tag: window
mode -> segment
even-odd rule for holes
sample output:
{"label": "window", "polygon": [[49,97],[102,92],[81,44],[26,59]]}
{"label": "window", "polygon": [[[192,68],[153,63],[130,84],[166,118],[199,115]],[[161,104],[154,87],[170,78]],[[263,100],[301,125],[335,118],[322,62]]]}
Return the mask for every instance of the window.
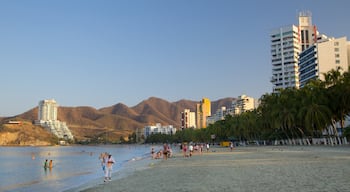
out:
{"label": "window", "polygon": [[335,48],[334,50],[335,52],[339,52],[339,48]]}
{"label": "window", "polygon": [[339,58],[341,56],[339,54],[335,54],[335,58]]}
{"label": "window", "polygon": [[334,46],[339,46],[339,42],[334,42]]}
{"label": "window", "polygon": [[337,64],[340,64],[340,60],[335,60],[336,65]]}

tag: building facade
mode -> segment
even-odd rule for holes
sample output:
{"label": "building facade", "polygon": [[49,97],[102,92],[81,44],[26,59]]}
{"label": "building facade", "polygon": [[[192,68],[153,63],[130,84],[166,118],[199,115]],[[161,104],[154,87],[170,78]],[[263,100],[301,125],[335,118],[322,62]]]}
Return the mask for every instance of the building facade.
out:
{"label": "building facade", "polygon": [[349,56],[350,50],[350,44],[345,37],[335,39],[334,38],[319,42],[312,46],[307,49],[300,54],[299,62],[300,82],[300,87],[304,87],[311,79],[317,79],[324,80],[324,74],[328,72],[333,69],[340,68],[347,72],[350,64]]}

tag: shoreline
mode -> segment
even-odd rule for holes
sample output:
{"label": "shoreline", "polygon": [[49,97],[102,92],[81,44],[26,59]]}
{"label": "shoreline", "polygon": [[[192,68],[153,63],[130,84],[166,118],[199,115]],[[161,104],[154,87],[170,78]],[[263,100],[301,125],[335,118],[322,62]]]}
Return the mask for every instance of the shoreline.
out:
{"label": "shoreline", "polygon": [[105,184],[101,182],[82,186],[73,190],[86,192],[99,191],[132,191],[136,192],[151,191],[247,191],[264,191],[268,192],[275,191],[332,191],[336,190],[341,191],[350,191],[350,184],[347,179],[350,174],[350,146],[338,146],[334,147],[328,146],[258,146],[254,147],[237,147],[231,152],[229,148],[216,147],[212,147],[209,152],[204,152],[200,156],[197,152],[191,157],[184,158],[179,151],[174,154],[175,157],[167,160],[153,160],[143,168],[131,165],[129,168],[133,170],[128,174],[122,177],[117,176],[125,174],[117,172],[113,174],[112,181]]}

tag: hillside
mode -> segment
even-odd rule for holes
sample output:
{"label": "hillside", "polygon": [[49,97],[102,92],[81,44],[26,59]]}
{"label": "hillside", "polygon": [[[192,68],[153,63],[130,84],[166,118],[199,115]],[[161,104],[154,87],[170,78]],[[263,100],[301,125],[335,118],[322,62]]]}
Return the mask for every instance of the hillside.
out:
{"label": "hillside", "polygon": [[33,125],[31,122],[21,121],[23,123],[19,124],[5,124],[1,125],[0,130],[0,145],[19,145],[26,146],[30,145],[41,146],[53,145],[58,143],[58,139],[49,132],[44,129],[41,127]]}
{"label": "hillside", "polygon": [[[170,102],[156,97],[152,97],[141,102],[135,106],[129,107],[121,103],[109,107],[105,107],[100,109],[96,109],[92,107],[85,106],[79,107],[58,107],[58,120],[66,122],[77,140],[109,138],[107,139],[111,141],[116,141],[122,136],[126,137],[138,128],[142,128],[146,125],[160,123],[163,125],[172,125],[178,128],[180,124],[181,111],[187,108],[194,112],[198,101],[182,100],[175,102]],[[225,98],[212,102],[212,113],[215,113],[216,109],[222,106],[230,107],[234,98]],[[24,113],[14,117],[24,119],[30,121],[37,120],[38,108],[36,107]]]}

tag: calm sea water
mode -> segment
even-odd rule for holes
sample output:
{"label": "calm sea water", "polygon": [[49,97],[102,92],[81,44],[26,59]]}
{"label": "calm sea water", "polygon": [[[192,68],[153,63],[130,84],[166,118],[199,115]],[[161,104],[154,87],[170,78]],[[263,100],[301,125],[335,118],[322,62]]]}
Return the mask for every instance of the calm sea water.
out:
{"label": "calm sea water", "polygon": [[[0,147],[0,191],[35,191],[39,192],[44,191],[63,191],[71,189],[100,178],[102,182],[103,172],[98,158],[101,152],[110,152],[117,162],[113,168],[114,173],[122,170],[125,165],[135,161],[150,161],[150,152],[151,146],[147,145],[107,145],[105,146],[69,146],[47,147]],[[53,169],[43,169],[44,159],[53,160]]]}

